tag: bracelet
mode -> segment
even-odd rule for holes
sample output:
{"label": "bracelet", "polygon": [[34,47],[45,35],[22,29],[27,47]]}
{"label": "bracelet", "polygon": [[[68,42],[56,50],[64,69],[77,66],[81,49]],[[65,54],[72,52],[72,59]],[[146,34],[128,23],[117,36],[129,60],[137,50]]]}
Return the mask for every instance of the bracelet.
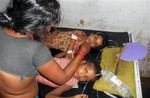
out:
{"label": "bracelet", "polygon": [[82,59],[83,61],[86,55],[86,52],[82,50],[80,50],[76,52],[75,55],[78,54],[82,57]]}
{"label": "bracelet", "polygon": [[69,50],[68,49],[67,54],[73,54],[75,52],[71,50]]}
{"label": "bracelet", "polygon": [[73,39],[77,40],[77,36],[73,34],[71,35],[71,39]]}

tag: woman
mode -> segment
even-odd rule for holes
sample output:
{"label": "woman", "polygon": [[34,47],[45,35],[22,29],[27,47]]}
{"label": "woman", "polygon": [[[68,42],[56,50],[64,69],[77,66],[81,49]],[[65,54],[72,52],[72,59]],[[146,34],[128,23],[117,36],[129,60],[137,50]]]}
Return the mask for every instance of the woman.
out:
{"label": "woman", "polygon": [[[0,26],[3,28],[0,31],[0,78],[0,98],[34,98],[37,96],[38,92],[37,81],[36,83],[35,77],[40,73],[50,80],[56,83],[57,84],[62,84],[69,80],[73,75],[83,58],[90,50],[89,46],[86,44],[82,45],[78,55],[71,61],[66,68],[62,70],[60,67],[53,58],[48,48],[43,44],[36,41],[32,38],[33,34],[38,34],[39,32],[50,31],[51,27],[55,24],[59,23],[60,19],[60,7],[59,3],[55,0],[14,0],[12,4],[10,4],[5,12],[0,12]],[[47,73],[51,73],[52,74],[47,74]]]}

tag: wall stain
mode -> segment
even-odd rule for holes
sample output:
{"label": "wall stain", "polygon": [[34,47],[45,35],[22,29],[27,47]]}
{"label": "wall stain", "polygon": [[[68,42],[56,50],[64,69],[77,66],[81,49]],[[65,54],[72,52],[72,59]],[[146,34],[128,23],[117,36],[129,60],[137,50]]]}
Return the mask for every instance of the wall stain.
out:
{"label": "wall stain", "polygon": [[[136,39],[135,37],[136,41],[137,42],[142,44],[146,44],[145,45],[148,51],[147,55],[141,60],[139,60],[140,71],[140,75],[143,77],[150,77],[150,38],[145,35],[144,34],[142,31],[143,30],[139,31],[136,35]],[[140,53],[140,50],[139,51]]]}
{"label": "wall stain", "polygon": [[147,46],[148,52],[146,56],[143,60],[142,66],[141,71],[142,69],[141,76],[146,77],[150,77],[150,40],[148,39],[149,40],[147,44],[148,48]]}
{"label": "wall stain", "polygon": [[80,19],[80,23],[83,27],[84,25],[84,20],[82,19]]}

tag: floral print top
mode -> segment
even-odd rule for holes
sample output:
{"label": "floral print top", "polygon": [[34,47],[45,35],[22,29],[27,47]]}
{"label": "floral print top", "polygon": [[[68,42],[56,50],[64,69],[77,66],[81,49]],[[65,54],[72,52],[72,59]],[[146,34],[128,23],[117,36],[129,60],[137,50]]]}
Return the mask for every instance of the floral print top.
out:
{"label": "floral print top", "polygon": [[82,43],[83,44],[84,43],[86,38],[87,38],[87,34],[86,36],[85,32],[77,30],[69,31],[65,31],[67,32],[56,30],[58,31],[53,32],[51,38],[48,40],[46,40],[50,42],[49,43],[51,47],[52,48],[63,51],[67,51],[68,47],[71,42],[71,35],[73,34],[77,36],[78,37],[80,37],[80,39],[77,38],[76,42],[74,46],[74,51],[78,50]]}

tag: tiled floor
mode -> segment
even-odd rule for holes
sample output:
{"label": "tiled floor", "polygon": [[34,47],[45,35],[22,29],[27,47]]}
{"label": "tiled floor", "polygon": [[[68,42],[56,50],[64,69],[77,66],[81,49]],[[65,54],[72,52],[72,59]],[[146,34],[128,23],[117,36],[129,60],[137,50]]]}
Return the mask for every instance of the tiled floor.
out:
{"label": "tiled floor", "polygon": [[142,89],[143,98],[150,98],[150,78],[147,78],[141,77],[141,81]]}

